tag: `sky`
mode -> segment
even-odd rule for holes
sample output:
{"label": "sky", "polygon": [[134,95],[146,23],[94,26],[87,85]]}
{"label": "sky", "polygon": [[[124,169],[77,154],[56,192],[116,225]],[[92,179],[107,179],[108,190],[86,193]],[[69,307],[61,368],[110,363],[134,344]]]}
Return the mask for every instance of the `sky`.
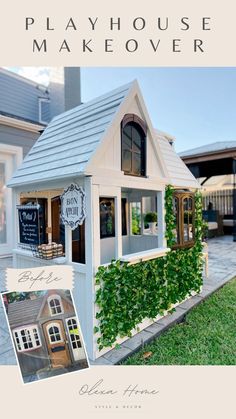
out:
{"label": "sky", "polygon": [[[135,79],[138,81],[150,116],[154,127],[160,130],[167,132],[176,138],[174,149],[178,152],[218,141],[236,141],[236,68],[216,68],[206,67],[202,68],[160,67],[82,67],[81,76],[82,102],[85,102]],[[7,68],[42,84],[48,84],[48,67],[13,67]]]}

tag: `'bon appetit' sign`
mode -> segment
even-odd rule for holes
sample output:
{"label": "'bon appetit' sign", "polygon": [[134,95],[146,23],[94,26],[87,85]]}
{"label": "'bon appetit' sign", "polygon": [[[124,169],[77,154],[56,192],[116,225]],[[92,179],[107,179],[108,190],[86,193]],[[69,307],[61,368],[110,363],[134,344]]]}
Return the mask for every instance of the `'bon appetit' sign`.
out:
{"label": "'bon appetit' sign", "polygon": [[77,226],[82,224],[86,216],[85,207],[85,192],[81,187],[76,184],[71,184],[63,193],[61,196],[61,219],[62,223],[69,226],[73,231]]}

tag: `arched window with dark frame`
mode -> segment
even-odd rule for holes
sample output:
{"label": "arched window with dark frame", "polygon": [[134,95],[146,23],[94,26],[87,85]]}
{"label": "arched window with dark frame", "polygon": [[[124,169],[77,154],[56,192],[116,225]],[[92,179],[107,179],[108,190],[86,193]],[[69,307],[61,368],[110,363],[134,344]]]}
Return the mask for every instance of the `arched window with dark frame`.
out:
{"label": "arched window with dark frame", "polygon": [[146,124],[138,116],[131,114],[126,114],[122,121],[121,128],[121,169],[126,175],[139,176],[146,176],[146,135],[147,131]]}

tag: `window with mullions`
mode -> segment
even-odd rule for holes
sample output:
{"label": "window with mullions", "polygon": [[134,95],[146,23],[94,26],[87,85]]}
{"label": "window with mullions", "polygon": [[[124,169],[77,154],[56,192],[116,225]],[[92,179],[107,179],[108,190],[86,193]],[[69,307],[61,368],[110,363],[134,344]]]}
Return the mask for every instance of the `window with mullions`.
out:
{"label": "window with mullions", "polygon": [[69,319],[67,319],[67,324],[71,341],[73,349],[77,349],[82,347],[82,346],[79,334],[78,333],[78,326],[76,320],[73,318]]}
{"label": "window with mullions", "polygon": [[174,248],[181,247],[191,247],[194,243],[194,195],[189,192],[185,192],[175,191],[173,199],[173,205],[176,228],[174,232],[175,237],[175,241]]}
{"label": "window with mullions", "polygon": [[115,202],[114,198],[100,198],[99,202],[100,210],[100,237],[102,238],[115,237]]}
{"label": "window with mullions", "polygon": [[124,173],[128,175],[139,176],[146,176],[146,131],[145,126],[142,120],[134,115],[124,119],[122,123],[121,148],[122,152],[121,161],[121,169]]}
{"label": "window with mullions", "polygon": [[13,332],[14,339],[16,344],[17,350],[19,352],[27,351],[35,349],[41,346],[41,343],[37,326],[35,325],[36,326],[31,326],[26,328],[16,329]]}
{"label": "window with mullions", "polygon": [[49,339],[52,344],[54,343],[61,342],[63,341],[59,324],[55,323],[56,324],[51,325],[47,328],[48,334]]}
{"label": "window with mullions", "polygon": [[48,298],[48,303],[51,315],[53,316],[59,314],[63,313],[63,312],[62,302],[60,296],[52,296]]}

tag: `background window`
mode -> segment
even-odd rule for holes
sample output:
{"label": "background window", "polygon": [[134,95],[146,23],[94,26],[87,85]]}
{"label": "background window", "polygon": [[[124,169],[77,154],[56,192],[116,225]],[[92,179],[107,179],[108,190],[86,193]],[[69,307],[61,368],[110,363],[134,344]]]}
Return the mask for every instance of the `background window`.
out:
{"label": "background window", "polygon": [[111,237],[115,237],[115,203],[114,198],[100,198],[99,205],[100,203],[100,237],[103,238]]}
{"label": "background window", "polygon": [[51,119],[50,108],[50,100],[46,98],[39,98],[39,122],[43,124],[47,124],[49,123]]}

